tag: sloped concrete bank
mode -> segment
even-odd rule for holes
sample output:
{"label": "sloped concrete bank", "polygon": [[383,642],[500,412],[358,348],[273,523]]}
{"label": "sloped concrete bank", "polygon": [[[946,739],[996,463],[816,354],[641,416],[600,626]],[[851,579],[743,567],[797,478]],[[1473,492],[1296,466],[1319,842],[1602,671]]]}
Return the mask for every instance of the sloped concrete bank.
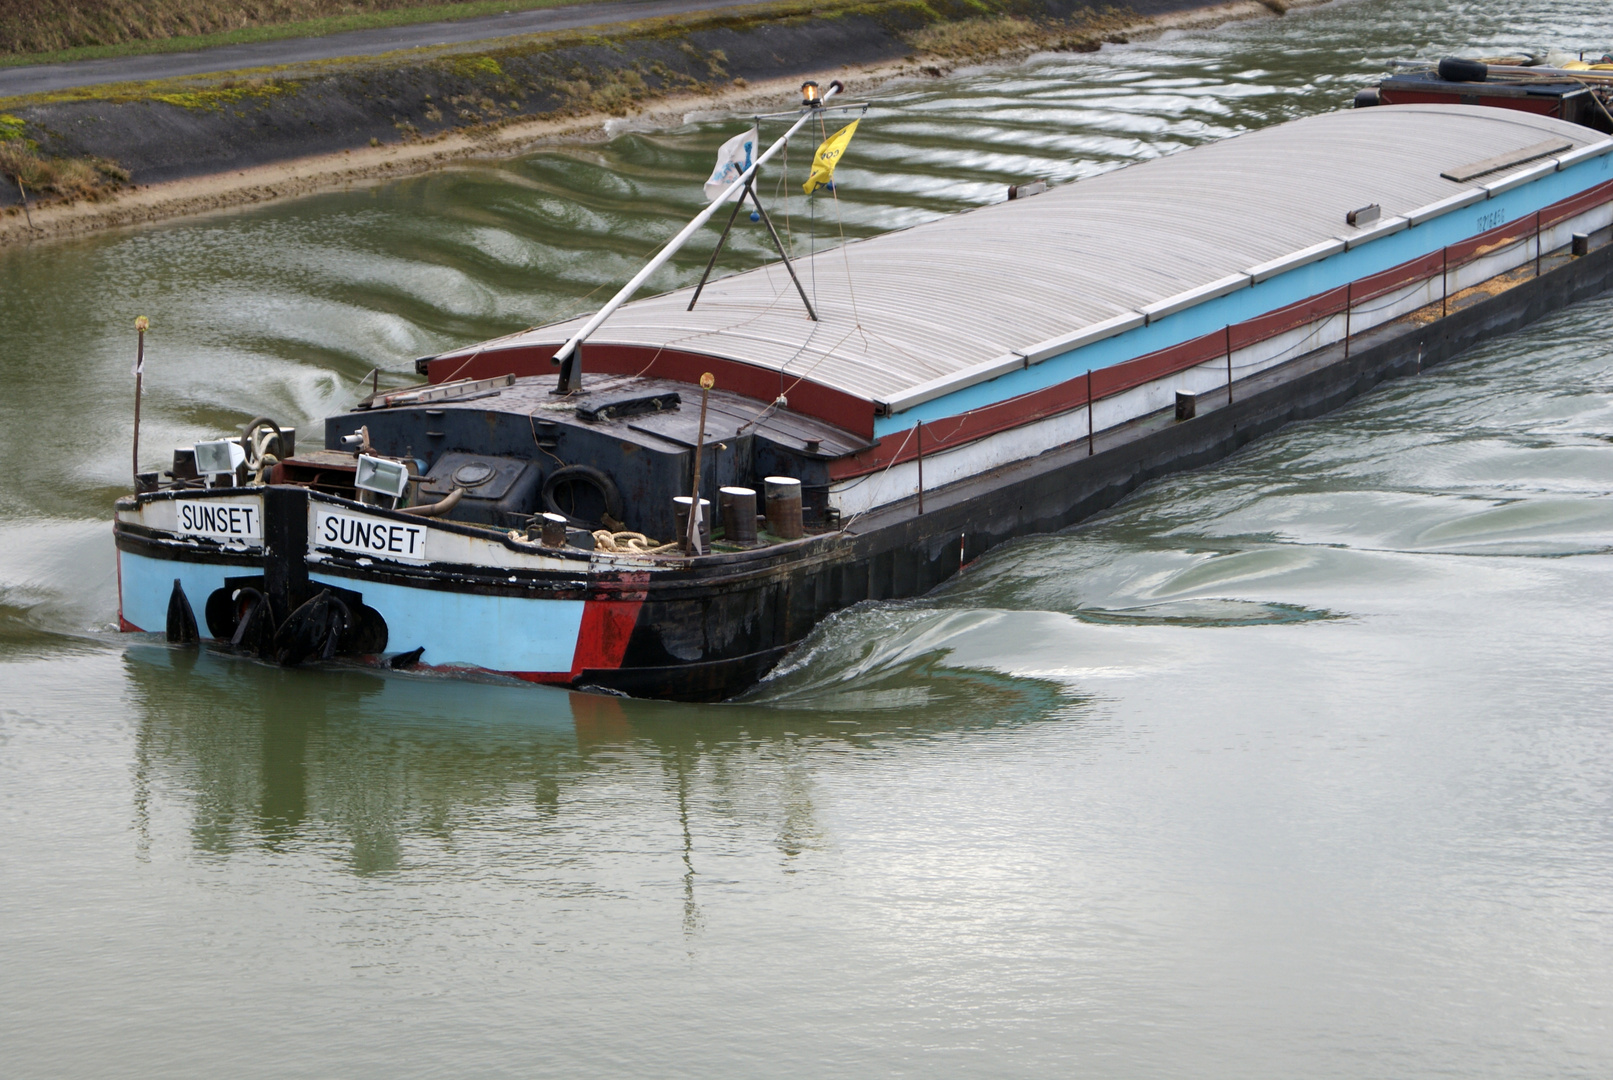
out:
{"label": "sloped concrete bank", "polygon": [[[801,77],[841,77],[854,86],[903,71],[939,73],[946,64],[1051,48],[1091,50],[1136,32],[1284,10],[1284,0],[1228,3],[1205,0],[1120,0],[1100,6],[1076,0],[850,0],[840,4],[776,3],[756,8],[613,27],[608,35],[567,33],[505,40],[480,48],[155,83],[108,86],[0,103],[0,244],[293,195],[363,179],[419,172],[459,158],[516,152],[537,142],[597,128],[608,117],[774,96]],[[20,214],[18,176],[31,188],[30,216]]]}

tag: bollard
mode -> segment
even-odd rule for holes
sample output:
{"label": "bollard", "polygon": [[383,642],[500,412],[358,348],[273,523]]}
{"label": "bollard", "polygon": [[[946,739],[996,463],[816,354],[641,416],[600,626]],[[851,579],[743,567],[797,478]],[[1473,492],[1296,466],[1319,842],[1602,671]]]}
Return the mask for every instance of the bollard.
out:
{"label": "bollard", "polygon": [[719,492],[720,510],[726,540],[731,543],[742,544],[756,543],[757,537],[756,491],[743,487],[722,487]]}
{"label": "bollard", "polygon": [[[567,519],[562,515],[551,512],[546,512],[536,516],[533,526],[529,528],[529,537],[536,539],[544,546],[554,548],[564,547],[567,543],[568,527]],[[531,536],[535,530],[537,536]]]}
{"label": "bollard", "polygon": [[[690,496],[674,496],[677,536],[682,537],[688,536],[689,526],[689,512],[692,500]],[[701,521],[700,536],[703,547],[709,547],[711,528],[711,505],[709,500],[700,498]]]}
{"label": "bollard", "polygon": [[804,534],[801,487],[799,479],[786,477],[770,476],[765,479],[765,512],[768,530],[783,539],[790,540],[801,538]]}
{"label": "bollard", "polygon": [[1575,257],[1582,257],[1589,254],[1589,234],[1583,233],[1572,233],[1571,238],[1571,254]]}

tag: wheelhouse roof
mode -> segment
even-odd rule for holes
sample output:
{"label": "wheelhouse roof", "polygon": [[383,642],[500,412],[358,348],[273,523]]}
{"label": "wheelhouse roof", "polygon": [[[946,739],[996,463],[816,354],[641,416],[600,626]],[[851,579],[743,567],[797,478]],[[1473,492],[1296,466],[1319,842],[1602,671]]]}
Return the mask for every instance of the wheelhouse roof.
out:
{"label": "wheelhouse roof", "polygon": [[[1563,152],[1606,141],[1599,133],[1558,119],[1487,107],[1410,105],[1333,112],[1261,129],[1059,187],[1034,197],[1000,203],[824,251],[796,265],[811,280],[820,322],[809,321],[782,264],[777,262],[708,283],[696,309],[687,311],[691,288],[627,303],[589,339],[590,343],[673,349],[724,358],[823,384],[875,403],[891,402],[922,387],[1100,323],[1130,314],[1338,237],[1362,232],[1346,224],[1347,211],[1377,203],[1385,220],[1449,199],[1517,171],[1507,167],[1461,183],[1441,176],[1550,142],[1565,144]],[[483,352],[561,343],[586,320],[581,316],[474,347]]]}

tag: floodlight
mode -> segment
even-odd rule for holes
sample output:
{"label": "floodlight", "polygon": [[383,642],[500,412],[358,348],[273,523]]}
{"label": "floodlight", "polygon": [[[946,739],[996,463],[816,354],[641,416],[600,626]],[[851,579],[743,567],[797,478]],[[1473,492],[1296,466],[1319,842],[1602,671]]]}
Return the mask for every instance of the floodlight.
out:
{"label": "floodlight", "polygon": [[408,470],[404,463],[364,455],[359,455],[357,462],[354,487],[398,498],[405,494],[410,477]]}

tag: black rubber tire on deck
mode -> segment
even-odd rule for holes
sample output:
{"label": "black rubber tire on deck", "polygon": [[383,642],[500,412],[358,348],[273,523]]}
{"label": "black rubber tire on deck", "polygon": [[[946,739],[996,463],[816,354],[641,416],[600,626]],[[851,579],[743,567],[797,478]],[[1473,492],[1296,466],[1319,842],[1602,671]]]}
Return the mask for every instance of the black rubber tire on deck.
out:
{"label": "black rubber tire on deck", "polygon": [[1461,58],[1450,57],[1441,60],[1438,65],[1438,74],[1442,80],[1450,82],[1486,82],[1488,73],[1487,65],[1478,61]]}
{"label": "black rubber tire on deck", "polygon": [[587,483],[598,490],[607,515],[620,522],[623,518],[623,504],[619,490],[612,479],[602,471],[589,465],[567,465],[556,470],[545,478],[542,488],[543,503],[549,511],[566,517],[569,521],[592,527],[602,525],[603,521],[591,521],[577,517],[560,505],[557,494],[561,487],[575,483]]}

